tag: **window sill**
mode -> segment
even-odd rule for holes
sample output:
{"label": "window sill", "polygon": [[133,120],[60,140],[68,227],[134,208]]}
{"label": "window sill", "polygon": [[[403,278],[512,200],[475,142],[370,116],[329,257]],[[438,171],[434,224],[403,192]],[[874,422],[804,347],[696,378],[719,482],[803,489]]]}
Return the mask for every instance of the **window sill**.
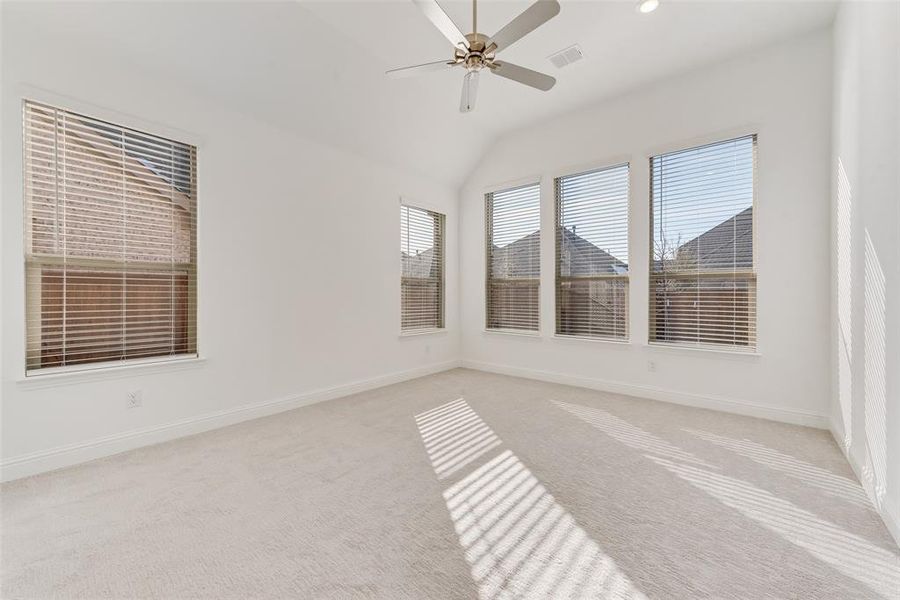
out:
{"label": "window sill", "polygon": [[630,347],[631,345],[630,339],[626,338],[593,337],[587,336],[581,336],[558,334],[554,334],[553,339],[565,342],[570,342],[578,343],[582,342],[606,344],[610,344],[617,347]]}
{"label": "window sill", "polygon": [[539,331],[508,329],[484,329],[483,333],[491,335],[502,335],[515,336],[534,339],[540,339],[541,335]]}
{"label": "window sill", "polygon": [[683,353],[692,354],[697,353],[715,355],[731,358],[743,358],[752,359],[762,357],[758,350],[742,350],[727,348],[716,348],[664,343],[653,343],[649,342],[644,344],[644,347],[665,352]]}
{"label": "window sill", "polygon": [[427,329],[403,331],[399,334],[399,338],[414,338],[420,336],[435,335],[446,334],[449,330],[446,328],[430,328],[432,329]]}
{"label": "window sill", "polygon": [[91,382],[147,375],[199,368],[205,364],[206,359],[195,355],[170,359],[150,359],[122,364],[99,363],[95,366],[89,367],[64,367],[50,371],[34,373],[18,380],[17,385],[24,389],[31,390]]}

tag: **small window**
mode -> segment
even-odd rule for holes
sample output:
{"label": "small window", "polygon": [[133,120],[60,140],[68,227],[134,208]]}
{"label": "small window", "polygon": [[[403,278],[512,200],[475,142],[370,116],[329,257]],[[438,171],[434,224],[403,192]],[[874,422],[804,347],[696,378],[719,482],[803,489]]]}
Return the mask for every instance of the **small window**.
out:
{"label": "small window", "polygon": [[29,374],[50,369],[166,357],[196,356],[196,147],[144,133],[60,109],[28,101],[24,106],[24,169],[26,302],[26,370]]}
{"label": "small window", "polygon": [[401,331],[411,332],[444,328],[444,236],[445,216],[439,213],[410,206],[402,205],[400,209],[401,231]]}
{"label": "small window", "polygon": [[625,164],[555,179],[556,206],[556,335],[620,339],[628,339],[628,300],[629,296],[628,233],[629,166]]}
{"label": "small window", "polygon": [[754,254],[754,217],[756,162],[756,135],[661,155],[651,158],[652,207],[651,212],[652,242],[650,270],[650,317],[649,340],[653,342],[750,350],[756,348],[756,274]]}
{"label": "small window", "polygon": [[540,243],[540,185],[537,183],[486,194],[487,270],[486,293],[486,329],[537,331],[539,327]]}

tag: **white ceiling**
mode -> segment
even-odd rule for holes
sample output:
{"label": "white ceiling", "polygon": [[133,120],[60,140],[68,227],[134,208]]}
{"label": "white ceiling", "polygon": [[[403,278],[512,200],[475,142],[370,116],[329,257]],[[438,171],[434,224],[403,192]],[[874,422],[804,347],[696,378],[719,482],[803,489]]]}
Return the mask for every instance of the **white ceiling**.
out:
{"label": "white ceiling", "polygon": [[[833,18],[835,2],[803,1],[762,2],[661,0],[661,8],[647,16],[636,12],[634,0],[618,2],[561,0],[561,14],[502,54],[502,59],[549,73],[559,79],[556,87],[546,94],[488,74],[482,78],[476,112],[464,115],[458,112],[462,70],[449,70],[412,79],[388,80],[382,73],[387,69],[451,57],[451,46],[409,0],[313,2],[150,2],[4,3],[4,27],[16,22],[10,16],[38,22],[53,35],[77,35],[79,42],[124,57],[147,71],[156,72],[241,110],[327,143],[416,170],[458,186],[497,136],[535,120],[558,114],[661,78],[665,78],[789,36],[826,26]],[[527,0],[492,1],[479,1],[479,29],[491,34],[529,5]],[[576,43],[584,49],[584,60],[557,71],[546,56]],[[471,3],[444,0],[440,3],[464,32],[471,29]]]}

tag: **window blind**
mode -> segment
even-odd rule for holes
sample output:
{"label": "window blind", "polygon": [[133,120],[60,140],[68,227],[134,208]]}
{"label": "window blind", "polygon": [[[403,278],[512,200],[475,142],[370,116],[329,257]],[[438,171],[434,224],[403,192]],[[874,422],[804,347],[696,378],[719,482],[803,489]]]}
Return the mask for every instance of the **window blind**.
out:
{"label": "window blind", "polygon": [[444,215],[428,210],[402,205],[400,210],[401,228],[401,331],[410,331],[444,328]]}
{"label": "window blind", "polygon": [[629,166],[625,164],[563,177],[555,179],[556,211],[556,334],[561,335],[625,339],[628,335],[628,234]]}
{"label": "window blind", "polygon": [[30,373],[51,368],[197,354],[196,322],[196,149],[191,146],[31,101],[24,104],[24,167],[26,307],[26,371]]}
{"label": "window blind", "polygon": [[487,329],[538,330],[539,321],[540,241],[540,185],[536,183],[486,194],[486,255],[487,261],[486,278],[486,325]]}
{"label": "window blind", "polygon": [[756,135],[655,156],[651,159],[652,183],[652,223],[650,341],[668,343],[751,349],[756,347],[756,285],[753,206],[755,198]]}

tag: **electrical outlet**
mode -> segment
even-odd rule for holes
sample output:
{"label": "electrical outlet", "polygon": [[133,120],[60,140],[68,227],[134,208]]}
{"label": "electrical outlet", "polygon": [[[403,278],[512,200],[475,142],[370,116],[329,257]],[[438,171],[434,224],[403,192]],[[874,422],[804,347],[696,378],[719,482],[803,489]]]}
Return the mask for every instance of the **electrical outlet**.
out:
{"label": "electrical outlet", "polygon": [[142,406],[143,402],[143,395],[142,390],[136,390],[132,391],[129,391],[127,395],[127,408],[137,408]]}
{"label": "electrical outlet", "polygon": [[656,365],[655,361],[648,361],[647,366],[648,371],[653,372],[657,371],[656,370]]}
{"label": "electrical outlet", "polygon": [[425,346],[425,354],[428,355],[430,354],[430,346],[431,345],[427,344]]}

